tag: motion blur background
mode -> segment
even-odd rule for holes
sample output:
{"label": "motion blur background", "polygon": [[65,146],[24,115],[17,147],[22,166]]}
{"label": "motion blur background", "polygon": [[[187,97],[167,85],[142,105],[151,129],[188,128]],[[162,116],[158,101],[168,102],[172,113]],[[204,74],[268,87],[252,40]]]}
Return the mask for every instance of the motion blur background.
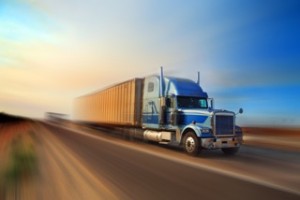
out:
{"label": "motion blur background", "polygon": [[300,66],[300,1],[264,0],[244,0],[213,1],[205,0],[174,1],[168,0],[152,1],[130,0],[126,1],[114,0],[109,1],[99,0],[0,0],[0,111],[18,115],[40,118],[48,111],[68,114],[72,117],[72,106],[74,98],[89,92],[100,89],[109,85],[136,77],[144,77],[158,72],[160,66],[164,66],[166,75],[197,79],[196,72],[201,71],[201,85],[210,96],[215,98],[217,107],[237,111],[239,107],[243,107],[246,113],[240,116],[238,123],[242,125],[295,126],[300,125]]}

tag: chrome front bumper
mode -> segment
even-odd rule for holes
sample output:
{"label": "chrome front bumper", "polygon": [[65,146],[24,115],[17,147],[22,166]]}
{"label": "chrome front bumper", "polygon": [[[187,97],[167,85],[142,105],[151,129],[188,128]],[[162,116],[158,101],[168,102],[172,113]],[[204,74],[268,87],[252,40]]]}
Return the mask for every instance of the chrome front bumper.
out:
{"label": "chrome front bumper", "polygon": [[243,142],[243,141],[242,137],[225,137],[223,138],[201,138],[202,146],[202,148],[207,149],[216,149],[227,148],[240,147]]}

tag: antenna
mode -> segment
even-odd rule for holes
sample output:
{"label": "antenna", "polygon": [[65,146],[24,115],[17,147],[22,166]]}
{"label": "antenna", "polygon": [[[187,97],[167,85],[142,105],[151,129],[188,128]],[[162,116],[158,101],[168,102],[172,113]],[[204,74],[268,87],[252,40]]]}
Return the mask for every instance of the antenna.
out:
{"label": "antenna", "polygon": [[200,85],[200,73],[199,70],[197,74],[198,74],[197,80],[197,84]]}

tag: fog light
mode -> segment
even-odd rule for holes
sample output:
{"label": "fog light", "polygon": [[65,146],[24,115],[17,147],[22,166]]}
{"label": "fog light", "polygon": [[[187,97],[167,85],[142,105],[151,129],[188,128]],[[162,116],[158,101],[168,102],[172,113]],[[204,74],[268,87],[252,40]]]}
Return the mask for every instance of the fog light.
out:
{"label": "fog light", "polygon": [[211,142],[208,146],[208,149],[213,149],[214,148],[214,144],[212,143]]}

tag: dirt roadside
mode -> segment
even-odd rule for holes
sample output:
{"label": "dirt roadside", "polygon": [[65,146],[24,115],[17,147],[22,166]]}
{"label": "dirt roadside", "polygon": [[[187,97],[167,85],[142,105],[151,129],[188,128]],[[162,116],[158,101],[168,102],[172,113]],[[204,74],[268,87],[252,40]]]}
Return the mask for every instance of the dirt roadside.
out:
{"label": "dirt roadside", "polygon": [[300,152],[300,129],[298,128],[294,128],[274,127],[244,127],[243,129],[245,145],[262,147],[263,148],[271,148],[281,150],[293,151]]}
{"label": "dirt roadside", "polygon": [[37,122],[25,120],[17,123],[1,123],[0,132],[0,154],[1,158],[0,167],[0,199],[7,200],[13,199],[34,200],[45,200],[62,199],[66,200],[93,199],[117,199],[114,195],[98,178],[94,177],[92,173],[74,155],[41,124]]}

